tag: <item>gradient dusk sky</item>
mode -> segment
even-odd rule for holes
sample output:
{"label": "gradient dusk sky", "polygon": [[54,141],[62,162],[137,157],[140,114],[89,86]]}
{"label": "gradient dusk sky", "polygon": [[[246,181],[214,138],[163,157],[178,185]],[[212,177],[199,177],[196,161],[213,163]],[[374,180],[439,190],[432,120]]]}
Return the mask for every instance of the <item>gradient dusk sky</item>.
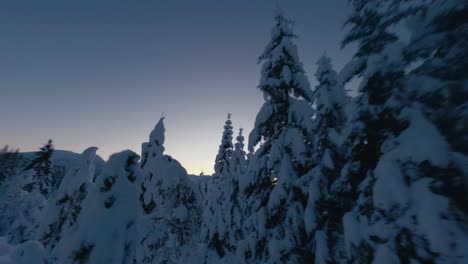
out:
{"label": "gradient dusk sky", "polygon": [[[166,153],[179,160],[189,173],[213,173],[213,162],[219,146],[227,113],[231,113],[236,136],[239,126],[243,127],[247,138],[263,100],[262,95],[256,87],[261,76],[257,59],[270,39],[275,1],[269,0],[240,0],[236,1],[206,0],[195,1],[185,0],[143,0],[139,1],[81,0],[2,0],[0,4],[0,124],[0,143],[26,151],[36,150],[50,138],[54,140],[56,148],[81,152],[90,145],[99,147],[98,154],[107,159],[110,154],[126,149],[141,153],[141,143],[148,140],[148,136],[163,112],[166,117]],[[347,0],[285,0],[279,2],[288,17],[296,21],[295,30],[299,37],[296,43],[312,87],[317,83],[314,77],[315,63],[325,50],[339,70],[352,56],[352,48],[340,50],[340,42],[344,34],[343,23],[349,11]]]}

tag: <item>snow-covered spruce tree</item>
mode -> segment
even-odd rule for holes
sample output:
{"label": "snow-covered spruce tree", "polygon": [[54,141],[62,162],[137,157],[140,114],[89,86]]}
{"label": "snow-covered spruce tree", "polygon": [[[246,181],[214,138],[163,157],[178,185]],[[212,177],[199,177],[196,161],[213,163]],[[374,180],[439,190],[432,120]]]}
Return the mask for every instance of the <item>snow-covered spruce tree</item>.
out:
{"label": "snow-covered spruce tree", "polygon": [[48,261],[55,264],[57,255],[61,253],[55,251],[55,245],[60,242],[61,238],[67,233],[77,228],[78,219],[84,208],[83,207],[84,200],[88,197],[89,192],[95,190],[92,181],[94,174],[94,161],[96,154],[97,147],[90,147],[83,152],[78,165],[70,169],[63,179],[55,197],[49,201],[40,226],[38,238],[42,243],[48,253]]}
{"label": "snow-covered spruce tree", "polygon": [[235,147],[231,158],[230,180],[229,185],[228,199],[229,199],[227,216],[226,217],[228,226],[227,229],[231,247],[230,247],[233,254],[236,252],[238,243],[244,236],[242,228],[244,220],[243,209],[243,196],[239,186],[239,181],[246,171],[247,165],[246,154],[244,150],[244,142],[243,129],[239,128],[239,133],[236,139]]}
{"label": "snow-covered spruce tree", "polygon": [[390,31],[392,26],[406,16],[410,15],[412,10],[398,5],[399,1],[352,1],[353,11],[348,22],[352,28],[342,43],[357,42],[358,50],[355,55],[363,64],[361,75],[360,94],[357,99],[357,116],[352,123],[352,131],[347,140],[349,162],[344,166],[340,178],[333,183],[332,190],[344,211],[351,210],[343,216],[343,231],[348,257],[347,262],[360,263],[374,263],[387,262],[398,263],[421,262],[438,262],[461,263],[466,262],[466,250],[462,249],[467,246],[466,219],[466,212],[459,208],[452,198],[444,194],[445,184],[458,182],[462,173],[460,168],[454,167],[453,161],[455,156],[444,138],[436,127],[424,113],[425,106],[416,101],[410,96],[415,88],[410,85],[405,74],[404,45],[398,40],[398,36]]}
{"label": "snow-covered spruce tree", "polygon": [[25,167],[25,170],[33,169],[34,173],[34,182],[31,187],[38,190],[47,198],[51,194],[54,183],[52,156],[54,151],[54,147],[50,138],[47,143],[36,153],[36,157],[33,159],[29,165]]}
{"label": "snow-covered spruce tree", "polygon": [[342,143],[342,135],[346,121],[344,110],[347,103],[347,99],[343,85],[337,80],[337,73],[333,70],[330,57],[322,56],[317,63],[317,69],[315,75],[319,83],[315,89],[316,116],[314,122],[313,132],[314,136],[314,152],[313,157],[317,166],[313,168],[310,174],[311,180],[309,191],[309,201],[306,209],[305,220],[307,230],[310,235],[311,245],[314,245],[315,263],[326,263],[345,256],[344,247],[342,247],[342,230],[339,229],[343,212],[341,211],[339,201],[335,200],[334,193],[330,191],[332,183],[339,177],[344,161],[343,152],[341,147]]}
{"label": "snow-covered spruce tree", "polygon": [[[158,156],[162,156],[165,149],[163,145],[165,140],[165,136],[164,117],[161,117],[155,127],[150,134],[149,138],[149,142],[142,143],[142,158],[140,162],[141,169],[145,169],[148,161]],[[153,211],[155,205],[154,200],[151,193],[155,187],[151,184],[151,179],[143,178],[141,184],[141,191],[139,199],[144,212],[147,213]],[[147,189],[150,188],[150,190]]]}
{"label": "snow-covered spruce tree", "polygon": [[[240,215],[238,199],[239,192],[238,189],[238,180],[240,175],[235,175],[232,170],[240,171],[235,167],[233,157],[234,153],[232,139],[232,124],[230,119],[231,115],[228,113],[228,118],[225,124],[221,142],[214,166],[215,172],[209,183],[203,217],[202,237],[207,248],[205,249],[206,253],[205,262],[208,263],[218,262],[222,259],[229,262],[228,259],[232,261],[233,253],[235,253],[240,227]],[[241,146],[237,144],[236,157],[240,162],[242,151]]]}
{"label": "snow-covered spruce tree", "polygon": [[164,134],[165,130],[164,125],[164,116],[160,118],[160,119],[151,133],[149,138],[149,142],[142,143],[142,152],[141,156],[142,156],[140,163],[142,168],[144,168],[148,160],[149,160],[157,156],[163,155],[165,149],[163,145],[165,140],[165,136]]}
{"label": "snow-covered spruce tree", "polygon": [[468,1],[434,1],[422,0],[406,3],[395,2],[404,8],[408,5],[419,12],[412,12],[412,17],[405,23],[411,35],[405,55],[408,63],[415,62],[421,64],[409,73],[412,89],[411,100],[416,100],[425,105],[424,112],[434,123],[445,137],[455,151],[468,155],[468,90],[466,69],[468,69],[468,33],[466,29],[468,22],[466,18],[468,11]]}
{"label": "snow-covered spruce tree", "polygon": [[224,126],[224,130],[221,145],[219,146],[219,150],[215,160],[215,164],[214,168],[215,170],[215,174],[223,175],[229,175],[230,164],[233,148],[232,137],[233,133],[232,128],[233,130],[231,119],[231,114],[227,114],[227,119]]}
{"label": "snow-covered spruce tree", "polygon": [[229,207],[229,219],[228,223],[229,225],[228,230],[233,248],[237,248],[237,244],[243,237],[242,228],[244,220],[243,209],[243,194],[240,190],[239,183],[240,178],[246,173],[247,165],[246,154],[244,150],[244,142],[243,129],[240,127],[238,136],[236,138],[235,148],[234,149],[231,160],[230,178]]}
{"label": "snow-covered spruce tree", "polygon": [[258,87],[264,94],[265,101],[256,118],[255,126],[249,137],[249,149],[252,153],[255,146],[260,145],[257,151],[252,155],[247,172],[240,182],[241,189],[246,197],[244,213],[246,214],[244,234],[245,238],[239,245],[237,252],[238,262],[300,263],[310,261],[310,250],[306,244],[306,233],[304,223],[304,211],[307,201],[308,179],[305,175],[313,165],[312,161],[310,135],[313,110],[311,106],[312,96],[309,83],[298,57],[297,48],[293,41],[296,37],[292,30],[292,22],[285,17],[281,10],[276,10],[275,21],[271,36],[271,40],[260,57],[258,62],[263,62],[260,83]]}
{"label": "snow-covered spruce tree", "polygon": [[[196,184],[190,180],[185,169],[181,166],[179,162],[167,155],[163,155],[163,140],[159,140],[159,145],[145,144],[148,154],[146,162],[143,166],[144,177],[141,186],[139,199],[142,215],[138,222],[138,232],[137,263],[178,263],[191,262],[186,258],[189,256],[198,259],[195,246],[199,239],[202,210],[201,196]],[[156,138],[164,139],[164,129],[163,118],[162,118],[151,133],[149,142],[155,142]]]}
{"label": "snow-covered spruce tree", "polygon": [[[135,263],[136,248],[137,240],[136,222],[138,214],[138,194],[137,183],[141,175],[138,161],[140,157],[134,152],[127,150],[110,156],[103,170],[103,174],[98,177],[95,185],[89,185],[88,194],[82,205],[82,209],[78,215],[76,223],[65,232],[55,246],[52,263],[89,264],[107,264],[122,263],[126,264]],[[82,173],[83,178],[87,173]]]}
{"label": "snow-covered spruce tree", "polygon": [[246,152],[244,150],[244,143],[243,128],[240,128],[239,131],[238,135],[236,138],[236,142],[234,145],[234,150],[232,154],[231,161],[231,167],[230,172],[232,176],[233,174],[233,178],[237,178],[237,182],[239,177],[246,172],[247,166]]}

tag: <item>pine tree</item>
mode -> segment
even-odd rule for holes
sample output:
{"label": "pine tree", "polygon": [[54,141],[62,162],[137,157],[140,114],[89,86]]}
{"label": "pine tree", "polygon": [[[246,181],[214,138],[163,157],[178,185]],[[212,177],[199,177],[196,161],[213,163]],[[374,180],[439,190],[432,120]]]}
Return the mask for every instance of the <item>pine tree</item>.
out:
{"label": "pine tree", "polygon": [[244,236],[242,229],[244,221],[242,198],[242,194],[240,190],[239,183],[240,178],[246,173],[247,165],[246,154],[244,150],[244,143],[243,129],[240,127],[238,136],[236,138],[235,148],[232,157],[232,166],[230,170],[231,174],[230,179],[230,187],[228,195],[229,199],[228,228],[227,228],[229,235],[231,247],[233,254],[237,249],[237,244]]}
{"label": "pine tree", "polygon": [[[142,158],[140,164],[140,166],[144,169],[148,161],[158,156],[163,155],[165,149],[163,145],[165,139],[164,132],[165,134],[164,120],[163,116],[158,122],[155,127],[150,134],[149,141],[142,144]],[[147,179],[145,178],[141,184],[141,189],[140,200],[141,206],[145,213],[150,213],[154,210],[155,202],[151,192],[148,188],[154,188],[151,183],[151,179]]]}
{"label": "pine tree", "polygon": [[163,145],[165,140],[164,131],[165,133],[164,122],[164,116],[162,116],[151,133],[149,138],[149,142],[142,143],[142,158],[140,163],[142,168],[146,165],[147,161],[157,156],[163,155],[165,149]]}
{"label": "pine tree", "polygon": [[234,150],[232,154],[231,161],[231,166],[230,170],[231,174],[232,175],[237,178],[240,178],[240,175],[242,175],[246,172],[247,166],[246,154],[244,150],[244,142],[243,129],[241,128],[240,127],[238,135],[236,138],[236,142],[234,145]]}
{"label": "pine tree", "polygon": [[233,130],[231,119],[231,114],[227,114],[227,119],[225,123],[223,135],[222,140],[218,153],[216,157],[214,169],[216,174],[223,175],[229,175],[229,171],[233,147],[232,140],[232,134],[233,136],[232,128]]}
{"label": "pine tree", "polygon": [[317,166],[313,168],[310,174],[311,178],[309,193],[309,199],[305,217],[306,227],[310,233],[311,245],[315,245],[315,263],[326,263],[331,260],[345,257],[344,248],[340,248],[342,239],[338,228],[343,214],[340,209],[341,205],[331,191],[331,185],[339,176],[344,163],[344,159],[341,147],[343,130],[346,123],[346,117],[344,112],[347,102],[346,96],[343,85],[338,80],[337,73],[333,70],[330,57],[322,56],[317,63],[317,70],[315,75],[319,83],[315,89],[316,116],[313,129],[314,139],[314,159]]}
{"label": "pine tree", "polygon": [[54,147],[50,138],[47,143],[42,147],[41,147],[39,152],[36,153],[36,156],[26,168],[26,170],[33,169],[34,173],[34,182],[32,187],[40,191],[40,193],[47,197],[51,194],[52,190],[53,183],[54,177],[53,169],[52,156],[54,151]]}
{"label": "pine tree", "polygon": [[411,34],[409,44],[405,51],[405,58],[408,63],[419,63],[420,65],[411,71],[409,75],[411,85],[415,87],[411,92],[411,99],[423,104],[425,113],[447,139],[453,149],[468,156],[468,107],[466,103],[468,99],[468,91],[466,70],[468,66],[468,32],[466,31],[468,6],[467,1],[418,1],[414,3],[401,3],[394,1],[396,5],[402,6],[409,5],[414,11],[408,22],[408,29]]}
{"label": "pine tree", "polygon": [[142,215],[137,223],[138,229],[137,263],[179,263],[188,261],[186,257],[198,253],[194,250],[200,234],[202,207],[201,196],[197,185],[189,179],[186,171],[178,161],[167,155],[163,155],[164,148],[162,144],[164,140],[159,140],[157,144],[151,144],[158,139],[164,139],[164,126],[162,118],[151,133],[147,153],[149,153],[143,167],[143,177],[139,198]]}
{"label": "pine tree", "polygon": [[302,65],[299,60],[294,40],[296,36],[292,30],[292,22],[283,15],[282,11],[278,9],[275,15],[275,25],[272,31],[271,40],[258,60],[263,63],[259,88],[264,94],[265,102],[257,116],[254,128],[249,137],[249,149],[252,153],[257,144],[262,143],[250,159],[248,171],[241,181],[241,187],[246,196],[245,209],[246,219],[244,232],[247,236],[239,245],[237,254],[243,262],[307,262],[311,251],[305,247],[305,231],[303,214],[307,199],[307,177],[302,177],[313,167],[310,150],[311,138],[310,132],[313,110],[311,106],[312,98],[312,93]]}
{"label": "pine tree", "polygon": [[334,195],[350,202],[342,204],[344,211],[350,211],[343,216],[343,230],[348,256],[348,262],[371,263],[382,262],[466,262],[466,255],[462,249],[468,238],[459,219],[466,219],[466,211],[459,207],[451,196],[444,194],[443,189],[460,182],[461,168],[456,166],[455,157],[446,140],[424,112],[425,107],[412,97],[415,87],[409,82],[405,71],[407,66],[404,56],[405,47],[396,34],[390,32],[391,26],[412,15],[414,8],[399,5],[399,1],[353,1],[353,12],[350,18],[351,29],[343,43],[355,42],[359,45],[356,55],[363,63],[361,74],[363,78],[357,100],[357,116],[352,122],[352,131],[346,143],[348,147],[348,162],[344,167],[340,178],[333,183]]}
{"label": "pine tree", "polygon": [[215,174],[210,180],[207,195],[207,199],[203,217],[202,237],[204,238],[204,243],[207,245],[205,263],[219,262],[221,258],[225,261],[232,261],[236,248],[237,242],[240,238],[241,215],[239,201],[239,179],[241,171],[245,165],[245,154],[243,151],[243,137],[241,133],[237,138],[236,149],[232,150],[232,124],[230,119],[231,115],[228,113],[228,119],[225,124],[222,140],[215,163]]}

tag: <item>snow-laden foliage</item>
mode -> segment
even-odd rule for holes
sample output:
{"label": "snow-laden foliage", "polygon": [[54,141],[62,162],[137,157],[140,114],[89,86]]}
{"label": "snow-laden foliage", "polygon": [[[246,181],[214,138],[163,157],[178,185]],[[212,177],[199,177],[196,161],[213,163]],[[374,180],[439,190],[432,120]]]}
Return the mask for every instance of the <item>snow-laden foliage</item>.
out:
{"label": "snow-laden foliage", "polygon": [[220,144],[218,153],[216,157],[214,166],[215,174],[220,174],[229,175],[230,164],[233,148],[232,138],[233,132],[232,122],[230,119],[232,114],[228,114],[224,127],[223,135],[221,144]]}
{"label": "snow-laden foliage", "polygon": [[146,191],[140,198],[141,203],[150,204],[154,204],[151,208],[147,206],[143,208],[144,212],[138,223],[139,242],[138,251],[138,263],[183,263],[185,258],[197,252],[191,252],[199,236],[199,230],[201,225],[202,203],[200,194],[196,184],[189,179],[186,170],[174,159],[169,156],[165,155],[154,158],[148,162],[147,167],[144,172],[144,182],[141,188]]}
{"label": "snow-laden foliage", "polygon": [[34,182],[33,171],[25,171],[9,177],[2,185],[2,191],[0,194],[0,211],[1,209],[0,223],[2,234],[0,235],[6,236],[9,242],[15,244],[24,242],[31,239],[36,239],[37,231],[42,215],[42,211],[46,204],[46,201],[43,195],[36,189],[28,191],[24,190],[26,186],[31,186]]}
{"label": "snow-laden foliage", "polygon": [[31,162],[25,169],[28,170],[30,169],[34,171],[34,176],[35,180],[33,182],[32,189],[38,190],[42,194],[47,197],[52,195],[54,183],[54,173],[52,160],[52,156],[54,152],[54,147],[50,139],[43,147],[41,147],[39,152],[37,152],[36,156]]}
{"label": "snow-laden foliage", "polygon": [[[229,168],[216,171],[208,186],[208,190],[206,196],[206,204],[203,215],[202,237],[205,247],[201,249],[207,253],[203,260],[207,263],[216,263],[222,260],[227,263],[234,261],[235,252],[237,247],[237,243],[242,237],[242,226],[243,220],[239,187],[239,175],[245,172],[246,164],[246,160],[242,132],[241,128],[236,139],[235,149],[229,156],[229,160],[224,162],[224,166],[229,166]],[[225,129],[219,153],[225,153],[232,150],[224,147],[232,146],[232,127],[229,119],[229,124],[225,124]],[[220,164],[219,156],[227,158],[225,155],[218,154],[215,164]]]}
{"label": "snow-laden foliage", "polygon": [[[137,249],[137,263],[183,263],[194,254],[199,254],[196,249],[200,231],[202,210],[202,196],[196,183],[190,180],[186,171],[178,161],[167,155],[163,155],[162,141],[158,140],[157,151],[149,151],[146,162],[143,167],[143,179],[140,185],[139,196],[139,206],[141,215],[137,223],[138,242]],[[156,126],[150,136],[150,142],[154,142],[158,139],[164,138],[164,130],[163,119],[161,119]],[[147,147],[152,150],[153,146]]]}
{"label": "snow-laden foliage", "polygon": [[164,117],[161,117],[155,127],[150,134],[149,141],[142,144],[142,153],[141,166],[142,168],[146,165],[147,161],[157,156],[162,155],[165,149],[163,145],[165,140],[165,136]]}
{"label": "snow-laden foliage", "polygon": [[[409,20],[405,22],[410,33],[410,40],[406,50],[406,62],[418,65],[409,74],[410,84],[412,88],[411,93],[411,100],[419,101],[426,106],[423,110],[428,117],[440,130],[455,151],[468,155],[468,86],[466,85],[468,78],[466,71],[468,67],[468,35],[466,15],[468,11],[468,3],[464,1],[451,0],[443,1],[426,1],[421,0],[406,4],[417,10]],[[409,8],[402,4],[404,8]]]}
{"label": "snow-laden foliage", "polygon": [[[88,264],[123,263],[134,263],[136,252],[136,223],[138,208],[138,199],[137,180],[141,175],[138,164],[139,156],[131,151],[123,151],[123,152],[112,155],[104,167],[103,174],[99,176],[96,185],[90,184],[86,198],[82,203],[82,209],[78,215],[76,223],[63,233],[60,240],[56,245],[50,258],[52,263],[84,263]],[[86,175],[80,173],[84,178]]]}
{"label": "snow-laden foliage", "polygon": [[48,205],[44,212],[44,214],[39,231],[38,239],[42,242],[48,252],[50,252],[50,259],[55,260],[56,255],[60,253],[54,250],[56,244],[60,242],[61,238],[71,231],[68,230],[75,228],[79,217],[83,210],[83,204],[89,193],[89,191],[95,186],[91,186],[94,173],[94,161],[97,148],[92,147],[85,150],[81,156],[81,160],[77,166],[73,168],[65,175],[63,180],[55,197],[49,200]]}
{"label": "snow-laden foliage", "polygon": [[[399,6],[399,1],[383,4],[376,1],[353,1],[353,13],[350,20],[352,28],[345,41],[356,41],[360,47],[356,55],[362,59],[366,65],[362,72],[361,94],[357,100],[358,115],[352,122],[353,131],[347,140],[348,152],[348,161],[343,170],[340,179],[335,182],[336,197],[345,196],[352,201],[341,207],[347,212],[343,217],[343,234],[347,251],[347,260],[354,262],[435,262],[462,263],[466,261],[466,254],[463,249],[467,247],[466,225],[467,213],[466,206],[461,205],[467,200],[458,195],[465,185],[463,171],[455,159],[456,154],[449,148],[446,140],[424,114],[427,108],[426,101],[414,98],[416,87],[412,85],[405,74],[406,63],[404,53],[406,48],[397,35],[390,33],[390,27],[401,19],[413,15],[403,6]],[[427,11],[434,7],[426,4]]]}
{"label": "snow-laden foliage", "polygon": [[272,31],[271,40],[258,60],[263,63],[259,88],[264,94],[265,101],[256,119],[255,126],[249,137],[249,150],[253,151],[254,146],[261,141],[263,142],[250,160],[246,174],[241,177],[241,190],[246,197],[244,212],[246,220],[243,227],[245,238],[239,242],[237,253],[240,262],[302,262],[310,260],[310,252],[305,243],[304,209],[307,199],[307,177],[303,177],[313,165],[310,148],[310,132],[313,110],[310,104],[313,98],[309,83],[299,60],[296,47],[293,41],[296,37],[292,31],[292,22],[285,17],[280,9],[275,16],[275,25]]}
{"label": "snow-laden foliage", "polygon": [[240,128],[239,131],[238,135],[236,138],[236,142],[234,145],[234,150],[232,154],[231,161],[231,165],[230,172],[233,177],[230,177],[238,180],[239,176],[237,175],[241,175],[245,173],[248,163],[247,159],[246,158],[246,153],[244,150],[244,143],[243,128]]}
{"label": "snow-laden foliage", "polygon": [[342,244],[336,242],[342,240],[341,236],[337,227],[340,221],[340,205],[331,188],[332,182],[339,177],[344,161],[342,146],[344,128],[346,121],[346,116],[344,112],[345,106],[348,103],[343,85],[338,81],[337,73],[333,70],[330,58],[323,56],[317,61],[317,69],[315,75],[319,83],[315,89],[315,94],[316,115],[313,127],[314,142],[313,146],[314,160],[316,165],[309,173],[310,180],[308,193],[309,195],[304,219],[309,236],[308,240],[311,245],[315,244],[316,250],[314,259],[316,263],[325,263],[333,259],[339,258],[344,256]]}

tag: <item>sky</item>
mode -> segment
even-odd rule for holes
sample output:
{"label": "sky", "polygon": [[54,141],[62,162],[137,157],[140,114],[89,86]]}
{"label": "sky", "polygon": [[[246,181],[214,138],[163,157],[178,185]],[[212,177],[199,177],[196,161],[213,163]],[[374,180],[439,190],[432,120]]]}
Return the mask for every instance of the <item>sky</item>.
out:
{"label": "sky", "polygon": [[275,2],[279,3],[286,15],[295,21],[299,54],[312,86],[316,85],[314,74],[317,59],[325,53],[332,58],[337,71],[352,57],[352,48],[340,49],[340,43],[345,33],[344,22],[350,10],[346,0],[313,1],[307,0],[280,1],[264,0],[202,0],[198,1],[184,0],[126,0],[1,0],[0,8],[0,145],[7,144],[22,151],[33,151],[42,146],[49,138],[53,139],[56,148],[81,152],[89,146],[99,146],[98,154],[106,160],[110,154],[128,149],[141,153],[141,142],[148,141],[149,133],[164,112],[166,132],[165,153],[179,160],[190,174],[213,173],[214,159],[218,150],[227,113],[231,113],[236,136],[240,127],[244,128],[246,140],[263,101],[262,95],[257,88],[260,76],[260,65],[256,61],[270,39]]}

